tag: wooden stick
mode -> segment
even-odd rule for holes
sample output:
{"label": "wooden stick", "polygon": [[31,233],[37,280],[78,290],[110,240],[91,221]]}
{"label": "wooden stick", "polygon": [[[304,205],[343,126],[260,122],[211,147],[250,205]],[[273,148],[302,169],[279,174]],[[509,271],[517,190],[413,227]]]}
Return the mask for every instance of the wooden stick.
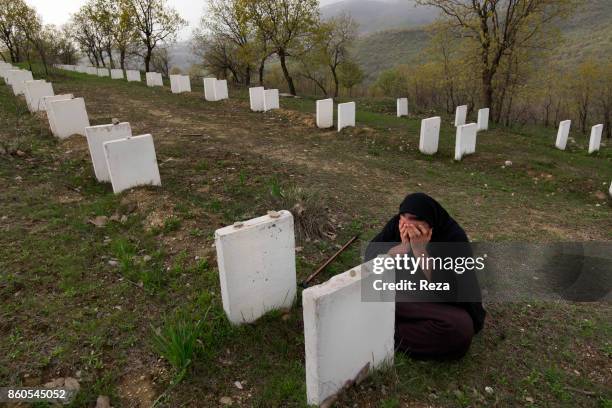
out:
{"label": "wooden stick", "polygon": [[314,272],[305,279],[301,284],[302,287],[305,288],[309,285],[311,281],[315,278],[330,264],[343,252],[354,242],[359,238],[359,234],[353,237],[342,247],[333,255],[328,259]]}

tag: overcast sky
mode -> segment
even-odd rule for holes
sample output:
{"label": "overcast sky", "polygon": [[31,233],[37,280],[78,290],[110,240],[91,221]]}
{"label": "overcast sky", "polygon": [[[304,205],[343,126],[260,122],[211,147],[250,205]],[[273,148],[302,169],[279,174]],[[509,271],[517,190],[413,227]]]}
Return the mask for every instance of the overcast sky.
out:
{"label": "overcast sky", "polygon": [[[71,14],[77,11],[87,0],[26,0],[26,2],[35,8],[42,17],[45,23],[60,25],[68,21]],[[198,25],[203,12],[207,0],[168,0],[168,4],[174,7],[181,15],[185,19],[189,22],[189,26],[182,31],[179,39],[184,40],[190,38],[191,31]],[[333,3],[340,0],[319,0],[322,5]]]}

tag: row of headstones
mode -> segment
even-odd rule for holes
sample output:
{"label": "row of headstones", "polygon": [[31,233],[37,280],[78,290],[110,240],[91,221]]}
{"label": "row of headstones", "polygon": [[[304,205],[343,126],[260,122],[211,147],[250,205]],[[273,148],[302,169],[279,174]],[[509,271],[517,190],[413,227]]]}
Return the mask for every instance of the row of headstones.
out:
{"label": "row of headstones", "polygon": [[[302,293],[307,399],[309,404],[321,404],[341,390],[359,375],[364,374],[385,364],[392,364],[394,356],[394,301],[362,301],[362,280],[372,276],[365,264],[331,278],[328,282],[305,289]],[[251,323],[271,310],[291,308],[296,298],[297,289],[295,251],[294,221],[291,212],[283,210],[219,229],[215,232],[215,240],[223,308],[229,320],[234,324]],[[257,243],[257,250],[253,250],[253,243]]]}
{"label": "row of headstones", "polygon": [[[571,120],[567,120],[560,122],[555,143],[555,147],[561,150],[565,150],[567,143],[569,135],[571,124]],[[588,154],[591,154],[600,150],[602,131],[603,133],[603,124],[597,124],[592,127],[589,141]]]}
{"label": "row of headstones", "polygon": [[[137,70],[125,70],[125,77],[123,69],[114,69],[90,67],[78,65],[65,65],[59,64],[54,67],[70,71],[95,75],[101,77],[110,77],[113,79],[127,79],[128,82],[141,82],[141,73]],[[205,99],[208,101],[218,101],[229,98],[228,89],[226,80],[218,80],[215,78],[204,78],[204,87]],[[170,75],[170,82],[171,92],[177,94],[191,92],[191,81],[189,76],[185,75]],[[161,74],[156,72],[147,72],[145,75],[146,84],[150,87],[163,87],[163,79]]]}

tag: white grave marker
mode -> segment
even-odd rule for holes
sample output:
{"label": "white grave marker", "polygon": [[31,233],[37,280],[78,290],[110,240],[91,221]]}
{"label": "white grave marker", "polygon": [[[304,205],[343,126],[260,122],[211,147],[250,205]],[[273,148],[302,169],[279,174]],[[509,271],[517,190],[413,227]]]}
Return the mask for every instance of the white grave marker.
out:
{"label": "white grave marker", "polygon": [[459,126],[466,124],[467,112],[467,105],[461,105],[456,108],[455,123],[454,123],[456,127]]}
{"label": "white grave marker", "polygon": [[337,105],[338,112],[337,116],[338,126],[338,132],[340,132],[343,128],[348,127],[354,127],[355,125],[356,106],[355,102],[350,102],[346,103],[342,103]]}
{"label": "white grave marker", "polygon": [[599,124],[592,127],[591,132],[589,144],[589,148],[588,153],[590,154],[594,152],[599,151],[601,142],[601,137],[603,129],[603,124]]}
{"label": "white grave marker", "polygon": [[571,120],[567,120],[560,122],[557,135],[555,146],[561,150],[565,150],[567,143],[568,138],[571,125]]}
{"label": "white grave marker", "polygon": [[252,322],[271,310],[291,307],[296,296],[295,238],[293,217],[291,213],[284,210],[219,229],[215,233],[215,242],[217,253],[223,307],[228,318],[232,323],[237,324]]}
{"label": "white grave marker", "polygon": [[228,99],[229,97],[228,91],[227,80],[216,80],[215,83],[215,89],[216,101],[221,100]]}
{"label": "white grave marker", "polygon": [[127,81],[130,82],[141,82],[141,76],[140,71],[136,70],[127,70],[126,73]]}
{"label": "white grave marker", "polygon": [[406,98],[401,98],[397,99],[397,117],[408,116],[408,99]]}
{"label": "white grave marker", "polygon": [[137,186],[150,185],[161,186],[161,182],[152,135],[146,134],[147,135],[136,136],[124,139],[109,141],[103,144],[106,162],[114,193],[117,194],[123,191]]}
{"label": "white grave marker", "polygon": [[488,130],[489,112],[489,108],[483,108],[478,111],[477,130],[480,131]]}
{"label": "white grave marker", "polygon": [[124,79],[124,73],[122,69],[111,69],[110,74],[112,79]]}
{"label": "white grave marker", "polygon": [[85,131],[91,158],[97,180],[101,182],[110,182],[111,180],[106,161],[104,149],[104,143],[109,141],[128,138],[132,136],[131,128],[129,123],[125,122],[114,125],[112,124],[86,127]]}
{"label": "white grave marker", "polygon": [[253,87],[249,89],[250,103],[250,107],[252,111],[258,112],[260,111],[264,111],[264,87]]}
{"label": "white grave marker", "polygon": [[97,71],[97,76],[100,77],[109,77],[110,75],[109,69],[105,68],[98,68]]}
{"label": "white grave marker", "polygon": [[98,75],[98,71],[96,67],[87,67],[86,73],[90,75]]}
{"label": "white grave marker", "polygon": [[371,285],[373,278],[380,279],[380,275],[374,275],[371,271],[371,263],[359,266],[339,275],[332,277],[328,282],[305,289],[302,294],[305,348],[307,404],[319,405],[342,389],[346,382],[353,380],[366,366],[373,370],[382,365],[393,363],[394,347],[395,301],[387,299],[380,292],[380,299],[364,301],[362,297],[362,285]]}
{"label": "white grave marker", "polygon": [[177,94],[188,92],[191,92],[190,77],[185,75],[170,75],[171,89],[172,93]]}
{"label": "white grave marker", "polygon": [[51,129],[56,137],[63,139],[75,134],[81,135],[85,136],[85,128],[90,125],[83,97],[73,99],[64,99],[46,103],[47,114]]}
{"label": "white grave marker", "polygon": [[475,153],[476,145],[477,123],[469,123],[471,124],[461,125],[456,128],[455,158],[455,160],[461,160],[463,156]]}
{"label": "white grave marker", "polygon": [[42,97],[40,103],[40,110],[45,111],[47,111],[47,105],[51,102],[57,101],[60,100],[69,100],[74,98],[74,94],[60,94],[62,95],[48,96]]}
{"label": "white grave marker", "polygon": [[24,92],[29,111],[32,112],[37,112],[43,110],[42,105],[42,98],[49,96],[54,96],[54,91],[51,83],[43,81],[26,81],[25,84],[25,92]]}
{"label": "white grave marker", "polygon": [[216,92],[216,78],[205,78],[203,79],[204,89],[204,96],[206,101],[217,101]]}
{"label": "white grave marker", "polygon": [[25,90],[25,82],[34,80],[32,74],[30,71],[22,70],[13,70],[9,72],[9,83],[15,96],[19,95],[23,95]]}
{"label": "white grave marker", "polygon": [[270,89],[264,91],[264,111],[268,111],[274,109],[278,109],[280,108],[279,99],[279,93],[278,89]]}
{"label": "white grave marker", "polygon": [[163,86],[163,81],[162,76],[160,73],[152,72],[147,72],[146,75],[146,82],[148,87]]}
{"label": "white grave marker", "polygon": [[316,100],[316,123],[318,128],[329,128],[333,127],[334,105],[333,99],[329,98],[330,99]]}
{"label": "white grave marker", "polygon": [[439,139],[439,135],[441,123],[441,117],[433,117],[431,118],[423,119],[421,123],[419,146],[419,149],[422,153],[430,155],[437,153],[438,149]]}

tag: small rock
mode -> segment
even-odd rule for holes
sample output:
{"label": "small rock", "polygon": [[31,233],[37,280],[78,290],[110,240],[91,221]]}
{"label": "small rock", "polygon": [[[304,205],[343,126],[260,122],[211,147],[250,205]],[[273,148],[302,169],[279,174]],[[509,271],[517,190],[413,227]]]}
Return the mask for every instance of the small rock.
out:
{"label": "small rock", "polygon": [[70,377],[66,377],[64,380],[64,387],[68,390],[77,391],[80,389],[80,385],[78,381],[74,378]]}
{"label": "small rock", "polygon": [[106,216],[97,216],[92,219],[88,219],[90,220],[88,222],[96,226],[97,227],[103,227],[107,224],[108,220],[108,217]]}
{"label": "small rock", "polygon": [[526,397],[525,400],[530,403],[534,403],[535,399],[534,401],[534,398],[530,397]]}
{"label": "small rock", "polygon": [[112,118],[112,124],[114,125],[118,125],[120,122],[118,118]]}
{"label": "small rock", "polygon": [[49,388],[53,389],[62,388],[64,387],[64,378],[55,378],[57,379],[52,379],[51,381],[46,383],[43,385],[45,388]]}
{"label": "small rock", "polygon": [[243,386],[241,382],[239,381],[235,381],[234,384],[236,387],[237,388],[241,390],[243,389]]}
{"label": "small rock", "polygon": [[118,265],[118,261],[116,260],[109,260],[108,263],[110,266],[116,267]]}
{"label": "small rock", "polygon": [[143,260],[144,262],[148,262],[153,258],[149,255],[145,255],[143,256]]}
{"label": "small rock", "polygon": [[485,392],[490,395],[492,395],[494,393],[494,389],[492,387],[488,386],[485,387]]}
{"label": "small rock", "polygon": [[16,176],[15,179],[15,181],[20,182],[24,179],[20,176]]}
{"label": "small rock", "polygon": [[110,400],[108,396],[107,396],[99,395],[96,402],[96,408],[111,408],[110,404]]}
{"label": "small rock", "polygon": [[26,153],[20,150],[17,150],[16,153],[17,156],[22,157],[26,155]]}
{"label": "small rock", "polygon": [[288,321],[291,317],[292,316],[288,313],[282,315],[282,320],[284,321]]}
{"label": "small rock", "polygon": [[232,405],[233,403],[233,402],[232,398],[225,396],[223,397],[221,397],[219,401],[222,405]]}
{"label": "small rock", "polygon": [[507,167],[512,166],[513,163],[511,162],[513,161],[507,160],[504,163],[504,165]]}

